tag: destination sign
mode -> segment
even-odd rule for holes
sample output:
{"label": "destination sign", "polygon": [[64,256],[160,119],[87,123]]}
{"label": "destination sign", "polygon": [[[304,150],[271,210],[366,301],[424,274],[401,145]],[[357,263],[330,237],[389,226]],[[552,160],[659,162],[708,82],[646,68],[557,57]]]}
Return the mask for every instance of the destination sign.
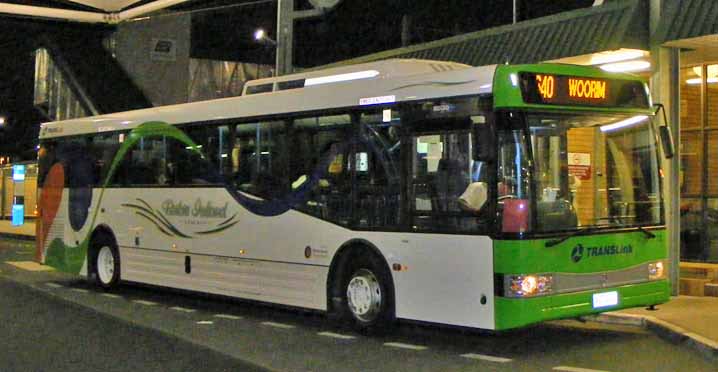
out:
{"label": "destination sign", "polygon": [[536,73],[521,73],[521,90],[524,103],[573,106],[624,107],[649,108],[648,94],[644,88],[644,84],[638,81],[573,76]]}

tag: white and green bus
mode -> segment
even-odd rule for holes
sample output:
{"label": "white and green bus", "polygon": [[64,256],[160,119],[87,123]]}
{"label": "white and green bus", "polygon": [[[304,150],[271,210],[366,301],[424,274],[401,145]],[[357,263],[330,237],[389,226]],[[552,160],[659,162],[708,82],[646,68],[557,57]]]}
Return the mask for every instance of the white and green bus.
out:
{"label": "white and green bus", "polygon": [[85,276],[108,289],[124,280],[328,312],[363,328],[374,328],[399,319],[499,330],[542,321],[665,302],[669,297],[659,138],[646,82],[632,75],[607,73],[591,67],[549,64],[472,67],[453,63],[416,60],[389,60],[248,82],[241,97],[161,107],[43,124],[40,131],[39,168],[40,201],[37,260],[60,270]]}

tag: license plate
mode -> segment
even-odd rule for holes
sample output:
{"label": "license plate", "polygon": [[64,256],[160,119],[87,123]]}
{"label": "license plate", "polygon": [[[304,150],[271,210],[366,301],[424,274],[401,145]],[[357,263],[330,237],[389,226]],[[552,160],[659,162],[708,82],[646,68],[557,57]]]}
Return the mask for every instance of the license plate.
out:
{"label": "license plate", "polygon": [[618,291],[613,291],[609,292],[599,293],[593,294],[593,302],[592,304],[594,309],[618,305]]}

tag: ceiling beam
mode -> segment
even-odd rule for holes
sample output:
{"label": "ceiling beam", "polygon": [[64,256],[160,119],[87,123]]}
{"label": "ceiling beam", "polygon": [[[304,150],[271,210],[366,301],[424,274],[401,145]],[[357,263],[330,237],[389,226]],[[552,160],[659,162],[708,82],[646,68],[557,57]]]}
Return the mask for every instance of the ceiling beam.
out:
{"label": "ceiling beam", "polygon": [[119,15],[118,16],[118,22],[122,22],[144,15],[169,7],[182,3],[187,2],[193,0],[157,0],[147,4],[129,9],[115,14]]}
{"label": "ceiling beam", "polygon": [[[69,10],[56,8],[0,3],[0,14],[6,14],[19,16],[86,23],[99,23],[116,24],[122,22],[182,3],[192,0],[158,0],[147,4],[119,12],[94,12]],[[93,1],[84,1],[86,3],[90,3]],[[82,1],[74,1],[78,3]],[[130,1],[122,1],[126,3]]]}
{"label": "ceiling beam", "polygon": [[106,12],[116,12],[134,4],[138,3],[143,0],[66,0],[68,1],[79,4],[98,9],[102,10]]}
{"label": "ceiling beam", "polygon": [[16,4],[0,3],[0,13],[27,17],[70,21],[88,23],[108,23],[108,14],[104,13],[88,12],[45,7],[21,5]]}

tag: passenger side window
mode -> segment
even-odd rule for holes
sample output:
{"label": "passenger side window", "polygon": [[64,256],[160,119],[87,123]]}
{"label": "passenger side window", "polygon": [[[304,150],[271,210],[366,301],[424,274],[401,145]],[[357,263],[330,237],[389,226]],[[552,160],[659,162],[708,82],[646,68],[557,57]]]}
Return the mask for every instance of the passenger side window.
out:
{"label": "passenger side window", "polygon": [[66,186],[72,188],[81,188],[92,187],[95,182],[95,178],[93,166],[93,160],[89,151],[88,152],[90,141],[88,137],[74,137],[72,138],[64,138],[59,141],[56,153],[56,161],[62,162],[65,168]]}
{"label": "passenger side window", "polygon": [[167,146],[165,137],[151,137],[141,139],[133,146],[128,150],[115,173],[112,184],[116,186],[140,186],[165,185],[170,183],[168,177],[166,164]]}
{"label": "passenger side window", "polygon": [[130,148],[119,165],[113,178],[112,185],[119,186],[168,186],[213,185],[222,181],[206,158],[200,154],[201,144],[196,147],[190,146],[171,137],[160,136],[154,137],[142,138]]}
{"label": "passenger side window", "polygon": [[90,153],[94,163],[94,184],[99,187],[103,186],[113,161],[120,146],[121,141],[124,140],[125,133],[109,133],[92,138],[92,142],[90,146]]}
{"label": "passenger side window", "polygon": [[414,231],[484,232],[488,230],[493,219],[491,206],[492,202],[488,200],[491,190],[489,168],[486,163],[474,160],[473,156],[478,126],[486,124],[486,118],[477,101],[448,101],[426,102],[407,112],[412,118],[410,129],[413,133],[409,138],[411,153],[410,176],[408,184],[410,222]]}
{"label": "passenger side window", "polygon": [[309,214],[343,225],[349,225],[352,214],[351,191],[351,168],[352,164],[349,157],[351,150],[351,133],[352,123],[350,115],[335,115],[297,119],[293,121],[292,152],[290,174],[292,192],[296,197],[297,203],[296,208]]}
{"label": "passenger side window", "polygon": [[398,228],[400,221],[401,185],[401,158],[400,129],[401,123],[398,110],[385,109],[380,111],[366,113],[362,114],[360,130],[362,141],[357,145],[353,163],[356,167],[357,215],[357,223],[359,227],[374,228]]}
{"label": "passenger side window", "polygon": [[166,154],[163,162],[159,162],[160,168],[155,171],[158,173],[157,184],[162,185],[193,186],[205,186],[218,185],[222,182],[221,178],[212,164],[202,152],[200,145],[193,147],[172,138],[165,138],[165,144],[168,150]]}
{"label": "passenger side window", "polygon": [[234,169],[231,182],[241,191],[253,194],[266,199],[279,199],[285,197],[290,188],[290,180],[288,168],[288,159],[291,154],[287,149],[287,124],[282,121],[268,121],[257,123],[241,124],[236,126],[236,133],[231,150],[227,149],[229,163],[224,163],[226,158],[218,158],[224,162],[219,166],[223,169]]}

